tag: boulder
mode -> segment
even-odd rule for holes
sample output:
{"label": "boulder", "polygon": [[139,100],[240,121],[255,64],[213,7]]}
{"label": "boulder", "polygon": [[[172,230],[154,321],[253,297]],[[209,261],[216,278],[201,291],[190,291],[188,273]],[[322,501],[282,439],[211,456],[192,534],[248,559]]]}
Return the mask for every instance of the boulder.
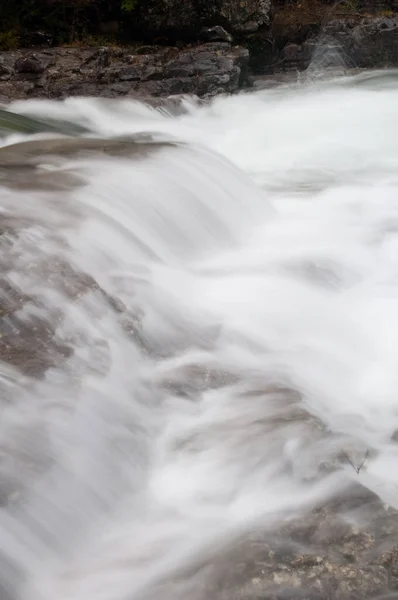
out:
{"label": "boulder", "polygon": [[47,65],[42,61],[34,54],[22,56],[16,60],[14,67],[16,72],[20,73],[39,74],[43,73]]}

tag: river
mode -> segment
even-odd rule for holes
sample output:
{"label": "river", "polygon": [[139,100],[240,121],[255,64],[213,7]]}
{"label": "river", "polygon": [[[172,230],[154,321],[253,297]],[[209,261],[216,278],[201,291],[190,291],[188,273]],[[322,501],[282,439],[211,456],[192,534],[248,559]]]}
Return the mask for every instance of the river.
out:
{"label": "river", "polygon": [[0,575],[2,600],[203,600],[207,565],[216,564],[248,530],[276,531],[280,523],[297,518],[358,482],[398,509],[398,310],[398,72],[380,71],[328,79],[314,79],[219,99],[203,105],[187,98],[179,111],[153,108],[134,101],[74,98],[63,101],[16,101],[6,108],[48,126],[46,131],[4,130],[0,142],[1,347],[0,490]]}

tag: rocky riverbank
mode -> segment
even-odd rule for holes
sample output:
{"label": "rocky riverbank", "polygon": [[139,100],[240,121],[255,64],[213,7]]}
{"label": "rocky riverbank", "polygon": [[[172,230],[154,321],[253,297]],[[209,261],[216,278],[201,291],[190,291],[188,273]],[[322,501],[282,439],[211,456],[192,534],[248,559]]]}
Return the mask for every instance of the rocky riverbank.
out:
{"label": "rocky riverbank", "polygon": [[94,49],[60,48],[29,51],[4,52],[0,58],[0,100],[5,101],[16,98],[37,97],[58,98],[68,96],[92,96],[111,97],[124,96],[136,98],[190,94],[201,96],[235,92],[249,83],[248,75],[249,51],[239,46],[234,47],[229,43],[217,42],[182,48],[147,46],[131,48],[104,48]]}
{"label": "rocky riverbank", "polygon": [[304,70],[311,66],[321,69],[338,66],[345,68],[378,68],[398,66],[398,16],[391,15],[331,19],[319,30],[297,27],[288,29],[275,19],[273,25],[260,25],[254,21],[249,25],[240,25],[240,34],[235,31],[234,36],[220,26],[202,30],[200,37],[206,41],[168,46],[158,45],[112,46],[93,48],[72,47],[38,48],[0,52],[0,102],[32,97],[59,98],[69,96],[85,96],[145,98],[192,94],[202,97],[209,97],[222,93],[233,93],[251,86],[253,74],[271,74]]}

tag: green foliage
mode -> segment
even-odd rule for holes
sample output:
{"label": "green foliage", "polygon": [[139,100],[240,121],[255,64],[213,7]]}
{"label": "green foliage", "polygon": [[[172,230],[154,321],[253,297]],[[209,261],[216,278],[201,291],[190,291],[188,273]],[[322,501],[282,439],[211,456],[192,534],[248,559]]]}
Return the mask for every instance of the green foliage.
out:
{"label": "green foliage", "polygon": [[0,50],[6,51],[11,50],[18,48],[19,42],[19,36],[15,30],[9,30],[4,32],[0,32]]}
{"label": "green foliage", "polygon": [[133,8],[134,10],[136,4],[136,0],[122,0],[121,5],[121,7],[122,11],[129,12],[133,11]]}
{"label": "green foliage", "polygon": [[358,13],[360,12],[360,8],[359,1],[357,0],[342,0],[342,1],[333,6],[333,8],[336,12],[347,13]]}
{"label": "green foliage", "polygon": [[86,47],[91,47],[108,46],[117,47],[117,40],[116,36],[108,35],[103,35],[100,34],[96,35],[89,35],[83,40],[82,44]]}

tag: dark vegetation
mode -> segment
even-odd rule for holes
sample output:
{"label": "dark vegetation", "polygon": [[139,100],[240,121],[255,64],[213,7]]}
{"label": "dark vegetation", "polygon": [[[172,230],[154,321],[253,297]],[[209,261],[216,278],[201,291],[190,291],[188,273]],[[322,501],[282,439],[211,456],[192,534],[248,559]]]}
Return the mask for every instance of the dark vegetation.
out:
{"label": "dark vegetation", "polygon": [[[73,45],[94,46],[141,42],[158,44],[167,43],[174,44],[177,40],[192,41],[192,32],[181,23],[177,36],[165,39],[157,38],[151,30],[150,21],[143,29],[140,12],[142,7],[148,5],[147,16],[153,13],[154,0],[0,0],[0,50],[11,50],[21,47]],[[235,41],[245,45],[256,54],[260,48],[263,61],[264,55],[272,52],[271,39],[280,39],[282,45],[289,41],[300,43],[310,35],[315,34],[329,19],[343,17],[354,18],[364,14],[375,13],[387,15],[398,12],[398,0],[272,0],[272,24],[270,29],[264,28],[254,35],[236,36]],[[184,3],[180,9],[184,13]],[[219,24],[213,21],[210,25]],[[162,9],[154,11],[162,13]]]}
{"label": "dark vegetation", "polygon": [[74,44],[83,41],[90,45],[94,45],[99,43],[121,41],[128,39],[128,33],[133,17],[135,0],[0,0],[0,49],[9,50],[22,46]]}

